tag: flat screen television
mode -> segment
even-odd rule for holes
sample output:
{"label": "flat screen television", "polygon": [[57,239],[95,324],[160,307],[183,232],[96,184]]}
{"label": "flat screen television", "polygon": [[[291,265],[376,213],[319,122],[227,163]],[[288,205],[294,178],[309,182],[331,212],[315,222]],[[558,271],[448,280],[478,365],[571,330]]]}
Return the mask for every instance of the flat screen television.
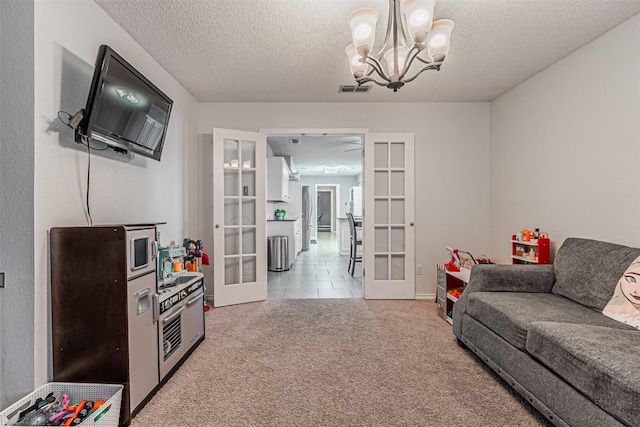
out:
{"label": "flat screen television", "polygon": [[117,151],[122,152],[130,151],[160,161],[173,101],[111,48],[102,44],[99,49],[92,81],[83,117],[77,129],[76,141],[80,142],[84,138],[88,142],[92,140],[102,141]]}

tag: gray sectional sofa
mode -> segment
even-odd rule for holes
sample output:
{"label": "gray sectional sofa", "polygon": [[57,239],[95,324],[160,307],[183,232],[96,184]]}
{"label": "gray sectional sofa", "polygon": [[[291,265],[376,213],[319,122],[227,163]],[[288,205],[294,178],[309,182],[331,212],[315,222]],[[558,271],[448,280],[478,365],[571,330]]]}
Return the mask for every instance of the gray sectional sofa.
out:
{"label": "gray sectional sofa", "polygon": [[640,249],[587,239],[569,238],[561,245],[553,265],[477,265],[472,270],[469,283],[453,310],[453,330],[460,344],[474,352],[527,400],[554,424],[560,426],[640,426],[640,331],[603,315],[602,310],[611,298],[619,279],[631,262],[640,255]]}

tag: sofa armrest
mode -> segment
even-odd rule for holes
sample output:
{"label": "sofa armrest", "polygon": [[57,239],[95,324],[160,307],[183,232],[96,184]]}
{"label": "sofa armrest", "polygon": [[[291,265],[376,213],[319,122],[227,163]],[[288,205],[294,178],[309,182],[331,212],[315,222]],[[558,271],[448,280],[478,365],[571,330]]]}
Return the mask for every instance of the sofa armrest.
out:
{"label": "sofa armrest", "polygon": [[546,293],[551,292],[555,282],[554,265],[506,265],[483,264],[472,267],[469,282],[463,293],[455,304],[453,310],[453,332],[460,339],[462,330],[462,319],[467,309],[469,295],[475,292],[513,292]]}

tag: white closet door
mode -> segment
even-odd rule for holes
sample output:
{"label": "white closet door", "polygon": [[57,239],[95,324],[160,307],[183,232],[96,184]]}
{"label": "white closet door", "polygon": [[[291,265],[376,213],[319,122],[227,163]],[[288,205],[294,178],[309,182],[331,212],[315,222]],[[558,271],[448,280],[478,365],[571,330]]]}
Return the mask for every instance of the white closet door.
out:
{"label": "white closet door", "polygon": [[267,295],[266,250],[266,139],[264,134],[224,129],[213,128],[213,217],[214,303],[214,307],[265,300]]}
{"label": "white closet door", "polygon": [[364,238],[363,242],[364,254],[364,294],[366,299],[415,299],[415,274],[414,179],[414,135],[410,133],[366,133],[365,137],[364,154]]}

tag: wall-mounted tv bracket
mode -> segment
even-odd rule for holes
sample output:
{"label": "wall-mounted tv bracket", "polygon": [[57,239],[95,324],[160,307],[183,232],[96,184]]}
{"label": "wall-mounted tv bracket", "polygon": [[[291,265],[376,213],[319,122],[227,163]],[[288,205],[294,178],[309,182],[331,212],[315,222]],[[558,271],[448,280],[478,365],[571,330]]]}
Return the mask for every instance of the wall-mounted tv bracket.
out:
{"label": "wall-mounted tv bracket", "polygon": [[[75,130],[75,142],[84,144],[88,146],[89,144],[89,138],[81,133],[81,129],[80,125],[84,118],[85,110],[81,109],[72,116],[67,124],[70,127]],[[118,147],[110,146],[113,150],[119,153],[125,155],[129,151]]]}
{"label": "wall-mounted tv bracket", "polygon": [[82,109],[77,112],[69,119],[68,126],[75,130],[81,122],[84,117],[85,110],[83,109]]}

